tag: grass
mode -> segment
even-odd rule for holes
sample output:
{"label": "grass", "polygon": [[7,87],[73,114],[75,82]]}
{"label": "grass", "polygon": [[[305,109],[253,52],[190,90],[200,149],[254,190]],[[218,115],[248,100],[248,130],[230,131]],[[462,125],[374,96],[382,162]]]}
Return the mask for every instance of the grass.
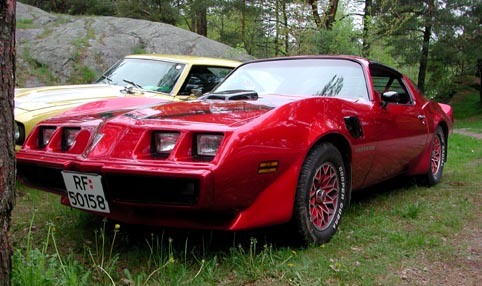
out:
{"label": "grass", "polygon": [[72,56],[73,62],[73,70],[71,76],[70,74],[69,82],[73,84],[80,84],[91,83],[95,81],[98,76],[96,71],[88,66],[82,63],[82,58],[85,56],[86,50],[89,45],[89,40],[94,39],[95,37],[95,31],[91,26],[93,21],[88,21],[86,24],[86,34],[80,38],[74,39],[72,43],[74,47]]}
{"label": "grass", "polygon": [[47,84],[53,84],[56,80],[53,74],[48,70],[47,66],[37,61],[31,57],[30,52],[30,45],[27,43],[24,48],[21,52],[22,53],[22,57],[25,62],[29,67],[28,71],[26,71],[19,69],[17,76],[16,81],[19,86],[23,86],[24,84],[29,78],[34,77]]}
{"label": "grass", "polygon": [[482,130],[482,103],[480,99],[480,94],[478,89],[474,85],[474,78],[462,78],[459,83],[458,91],[458,95],[452,100],[452,104],[454,113],[455,123],[456,128],[464,128],[468,129],[472,131],[478,131]]}
{"label": "grass", "polygon": [[36,25],[34,24],[32,19],[16,19],[16,28],[21,29],[29,29],[36,28]]}
{"label": "grass", "polygon": [[[196,231],[180,229],[160,229],[116,224],[60,205],[59,197],[18,185],[18,198],[14,212],[11,234],[15,250],[13,269],[13,285],[391,285],[419,285],[406,280],[404,270],[430,268],[436,263],[452,263],[454,257],[464,256],[464,235],[468,229],[481,227],[482,203],[482,151],[479,140],[453,133],[449,141],[448,160],[441,183],[431,188],[420,187],[405,178],[394,180],[354,194],[351,206],[345,214],[339,231],[329,243],[320,246],[314,245],[300,248],[292,243],[286,229],[278,227],[242,232]],[[471,118],[457,117],[458,124],[480,130]],[[482,110],[477,108],[465,114],[478,118],[482,115]],[[478,93],[469,93],[464,96],[477,97]]]}
{"label": "grass", "polygon": [[145,54],[146,52],[145,48],[141,45],[134,47],[132,53],[133,54]]}

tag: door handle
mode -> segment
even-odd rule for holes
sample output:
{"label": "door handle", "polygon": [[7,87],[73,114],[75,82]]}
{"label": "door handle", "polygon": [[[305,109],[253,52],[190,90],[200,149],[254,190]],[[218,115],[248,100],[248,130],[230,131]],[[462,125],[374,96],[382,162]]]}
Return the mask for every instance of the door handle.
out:
{"label": "door handle", "polygon": [[426,116],[421,114],[416,117],[421,121],[421,122],[424,126],[425,124],[425,120]]}

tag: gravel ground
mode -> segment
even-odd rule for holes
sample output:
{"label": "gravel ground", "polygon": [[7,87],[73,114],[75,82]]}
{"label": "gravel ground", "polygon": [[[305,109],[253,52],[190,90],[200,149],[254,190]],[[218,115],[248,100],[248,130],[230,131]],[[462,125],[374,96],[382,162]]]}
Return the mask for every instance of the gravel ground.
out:
{"label": "gravel ground", "polygon": [[[464,228],[461,232],[452,237],[447,238],[446,244],[457,245],[457,250],[449,260],[443,260],[433,263],[429,261],[421,255],[414,268],[413,262],[408,262],[399,274],[402,280],[401,285],[410,285],[465,286],[478,286],[482,285],[482,189],[480,195],[472,199],[476,202],[478,202],[480,206],[479,210],[475,215],[478,219],[469,227]],[[470,136],[478,139],[482,141],[482,133],[471,132],[465,129],[455,129],[454,133]]]}

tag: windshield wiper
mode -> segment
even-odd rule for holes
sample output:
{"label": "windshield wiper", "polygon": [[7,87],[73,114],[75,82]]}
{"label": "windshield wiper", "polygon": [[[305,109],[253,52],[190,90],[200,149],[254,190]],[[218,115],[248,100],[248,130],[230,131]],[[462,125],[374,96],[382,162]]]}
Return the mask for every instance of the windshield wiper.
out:
{"label": "windshield wiper", "polygon": [[124,79],[123,80],[123,81],[139,89],[143,89],[142,86],[132,81],[131,81]]}

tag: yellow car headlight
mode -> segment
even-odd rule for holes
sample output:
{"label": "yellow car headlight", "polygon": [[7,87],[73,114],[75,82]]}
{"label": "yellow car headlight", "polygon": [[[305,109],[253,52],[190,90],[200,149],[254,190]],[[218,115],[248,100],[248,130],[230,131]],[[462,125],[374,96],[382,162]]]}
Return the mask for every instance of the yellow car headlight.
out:
{"label": "yellow car headlight", "polygon": [[14,124],[14,128],[15,144],[17,145],[21,145],[24,143],[25,137],[25,128],[23,124],[19,122],[15,121]]}

